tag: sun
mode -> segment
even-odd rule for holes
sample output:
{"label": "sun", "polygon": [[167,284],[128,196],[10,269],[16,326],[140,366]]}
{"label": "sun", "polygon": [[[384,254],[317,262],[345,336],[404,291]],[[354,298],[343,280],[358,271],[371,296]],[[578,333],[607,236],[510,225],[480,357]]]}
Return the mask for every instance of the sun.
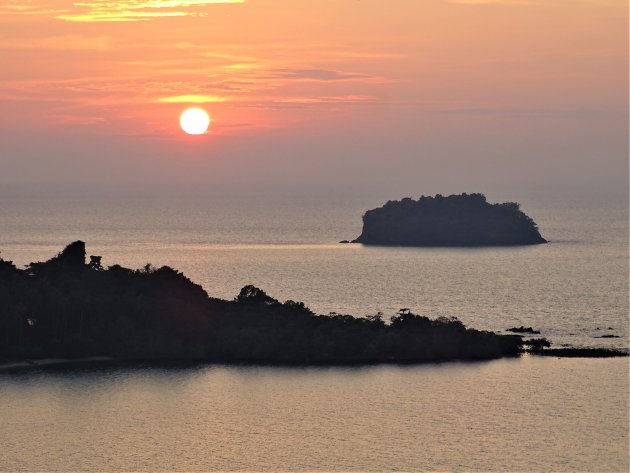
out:
{"label": "sun", "polygon": [[206,133],[210,124],[210,117],[206,111],[197,107],[189,108],[182,113],[180,117],[180,126],[185,133],[192,135],[198,135]]}

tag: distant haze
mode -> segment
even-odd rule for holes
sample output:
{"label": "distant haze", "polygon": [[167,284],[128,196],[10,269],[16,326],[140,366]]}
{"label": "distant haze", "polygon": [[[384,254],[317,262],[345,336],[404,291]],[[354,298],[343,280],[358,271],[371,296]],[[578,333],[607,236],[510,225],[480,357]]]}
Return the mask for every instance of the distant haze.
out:
{"label": "distant haze", "polygon": [[[300,1],[272,0],[173,2],[166,8],[149,1],[97,3],[50,0],[29,3],[7,0],[0,7],[0,187],[7,191],[111,189],[179,191],[201,189],[231,193],[255,189],[259,194],[416,196],[421,193],[476,191],[518,196],[530,192],[626,195],[628,176],[628,5],[624,0],[526,1],[506,0],[452,1]],[[201,137],[185,136],[177,126],[180,112],[192,105],[204,107],[212,117],[211,133]]]}

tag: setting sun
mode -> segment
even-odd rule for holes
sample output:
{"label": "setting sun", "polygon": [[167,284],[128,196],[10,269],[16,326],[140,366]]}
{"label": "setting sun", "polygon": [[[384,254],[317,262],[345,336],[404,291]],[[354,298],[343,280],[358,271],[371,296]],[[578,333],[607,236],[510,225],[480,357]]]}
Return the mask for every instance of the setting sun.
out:
{"label": "setting sun", "polygon": [[194,107],[196,108],[189,108],[182,113],[180,117],[180,126],[185,133],[193,135],[205,134],[210,124],[210,118],[206,111],[200,108]]}

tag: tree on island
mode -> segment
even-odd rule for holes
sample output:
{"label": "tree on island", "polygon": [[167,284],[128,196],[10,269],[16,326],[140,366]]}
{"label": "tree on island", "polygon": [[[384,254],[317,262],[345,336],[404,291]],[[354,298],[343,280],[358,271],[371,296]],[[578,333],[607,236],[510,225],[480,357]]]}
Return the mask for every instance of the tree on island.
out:
{"label": "tree on island", "polygon": [[538,338],[536,339],[532,339],[523,341],[524,345],[528,346],[531,352],[542,352],[546,348],[551,347],[551,342],[544,338]]}

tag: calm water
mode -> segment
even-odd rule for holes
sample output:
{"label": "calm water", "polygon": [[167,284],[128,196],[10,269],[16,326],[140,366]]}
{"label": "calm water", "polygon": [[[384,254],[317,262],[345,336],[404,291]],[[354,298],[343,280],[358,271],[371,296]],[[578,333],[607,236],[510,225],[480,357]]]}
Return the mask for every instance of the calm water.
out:
{"label": "calm water", "polygon": [[[182,370],[130,369],[0,376],[0,470],[361,470],[628,471],[628,360],[524,359],[483,363],[401,367],[383,366],[358,369],[293,369],[230,367],[203,367]],[[204,195],[100,198],[91,196],[69,198],[53,195],[5,195],[0,201],[0,252],[20,265],[49,258],[74,239],[86,240],[89,254],[103,255],[103,263],[139,267],[148,262],[177,267],[215,296],[232,298],[244,284],[254,283],[279,299],[301,300],[319,313],[334,311],[361,315],[382,311],[390,315],[404,306],[430,316],[453,315],[472,327],[500,330],[516,325],[534,326],[557,345],[628,347],[628,224],[627,201],[494,195],[489,201],[518,199],[552,243],[533,247],[489,249],[429,249],[369,248],[335,243],[360,234],[362,212],[386,200],[331,197],[232,197]]]}
{"label": "calm water", "polygon": [[627,397],[618,393],[628,393],[627,360],[525,359],[465,364],[456,363],[411,367],[380,366],[355,369],[294,369],[214,366],[189,369],[127,369],[66,373],[33,373],[17,376],[0,375],[0,437],[2,441],[0,465],[1,470],[125,470],[213,471],[218,470],[355,470],[579,471],[628,471],[628,422]]}

